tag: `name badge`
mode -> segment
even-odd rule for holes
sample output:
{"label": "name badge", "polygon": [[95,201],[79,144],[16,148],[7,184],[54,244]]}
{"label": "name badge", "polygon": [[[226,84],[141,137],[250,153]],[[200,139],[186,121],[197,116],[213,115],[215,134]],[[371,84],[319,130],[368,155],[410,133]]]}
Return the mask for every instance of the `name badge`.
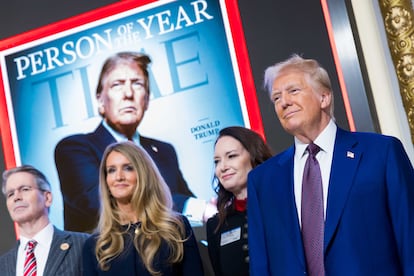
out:
{"label": "name badge", "polygon": [[223,246],[238,240],[240,240],[241,236],[241,227],[239,227],[228,231],[221,234],[221,237],[220,246]]}

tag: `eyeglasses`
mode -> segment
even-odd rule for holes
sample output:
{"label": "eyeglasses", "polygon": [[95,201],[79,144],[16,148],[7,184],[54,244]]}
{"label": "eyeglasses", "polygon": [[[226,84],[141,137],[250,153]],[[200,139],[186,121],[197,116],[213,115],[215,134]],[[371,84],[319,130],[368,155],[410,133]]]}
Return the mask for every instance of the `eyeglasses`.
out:
{"label": "eyeglasses", "polygon": [[33,190],[38,190],[43,192],[46,191],[46,190],[35,187],[23,185],[24,186],[21,186],[16,189],[11,190],[6,192],[6,198],[8,199],[13,197],[16,193],[16,191],[20,193],[21,194],[28,194]]}

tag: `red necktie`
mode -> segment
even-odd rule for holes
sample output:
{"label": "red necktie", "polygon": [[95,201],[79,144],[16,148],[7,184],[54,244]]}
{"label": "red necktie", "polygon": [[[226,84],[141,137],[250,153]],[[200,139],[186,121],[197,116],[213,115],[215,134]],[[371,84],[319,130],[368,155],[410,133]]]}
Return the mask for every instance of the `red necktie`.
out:
{"label": "red necktie", "polygon": [[320,151],[320,147],[312,143],[308,145],[307,150],[309,154],[305,164],[302,185],[302,204],[301,208],[302,228],[302,237],[304,245],[306,261],[308,273],[311,276],[321,276],[325,275],[324,266],[323,241],[324,241],[324,220],[323,197],[321,173],[319,163],[316,158],[316,154]]}
{"label": "red necktie", "polygon": [[37,274],[37,268],[36,259],[34,253],[35,245],[36,247],[37,243],[35,240],[31,240],[27,243],[26,250],[26,258],[24,264],[24,269],[23,276],[36,276]]}

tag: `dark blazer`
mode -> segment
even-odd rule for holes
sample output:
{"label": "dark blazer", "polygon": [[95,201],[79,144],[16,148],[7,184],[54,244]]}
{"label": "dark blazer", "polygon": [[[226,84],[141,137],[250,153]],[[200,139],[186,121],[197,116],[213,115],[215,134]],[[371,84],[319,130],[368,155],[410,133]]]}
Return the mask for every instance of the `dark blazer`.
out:
{"label": "dark blazer", "polygon": [[[51,246],[45,268],[44,273],[45,276],[54,275],[73,276],[82,275],[82,250],[84,243],[89,236],[89,234],[64,231],[59,230],[55,226]],[[15,247],[0,257],[0,261],[1,275],[6,276],[16,276],[16,267],[18,247],[19,247],[19,240]],[[68,248],[61,249],[61,244],[69,244]]]}
{"label": "dark blazer", "polygon": [[[395,138],[376,134],[349,132],[338,128],[335,143],[329,185],[325,225],[324,252],[326,275],[342,276],[391,275],[414,275],[414,172],[413,167],[399,140]],[[304,275],[306,268],[300,229],[295,202],[293,185],[294,147],[291,147],[251,171],[248,177],[248,207],[250,262],[251,274],[263,276],[268,275]]]}
{"label": "dark blazer", "polygon": [[[99,168],[101,159],[106,148],[109,144],[117,142],[101,123],[94,132],[86,134],[80,134],[69,136],[61,140],[57,145],[55,149],[55,161],[59,177],[64,204],[64,226],[66,230],[84,232],[90,232],[96,227],[98,219],[98,211],[100,207],[99,198]],[[179,166],[176,153],[172,145],[153,139],[141,136],[140,139],[141,146],[147,151],[154,161],[169,187],[173,196],[176,211],[181,211],[185,201],[189,196],[194,196],[188,187],[179,168]]]}
{"label": "dark blazer", "polygon": [[[238,212],[236,211],[228,215],[224,224],[220,227],[219,231],[215,232],[219,219],[217,214],[209,219],[206,226],[209,256],[216,276],[238,276],[249,275],[249,263],[248,240],[247,212]],[[231,242],[221,246],[221,238],[231,231],[236,229],[236,231],[240,231],[237,240],[235,237]]]}
{"label": "dark blazer", "polygon": [[[140,257],[132,242],[137,225],[134,225],[128,229],[124,225],[122,230],[127,232],[123,235],[125,248],[119,256],[111,260],[109,270],[103,271],[98,268],[98,264],[95,253],[96,241],[98,237],[95,233],[85,242],[83,250],[83,264],[85,276],[103,275],[110,276],[136,275],[143,276],[152,276],[143,265]],[[200,255],[195,237],[187,218],[183,216],[181,216],[185,226],[187,240],[184,243],[184,256],[182,261],[173,265],[167,264],[169,256],[169,249],[166,244],[161,244],[158,252],[154,258],[154,268],[162,273],[163,276],[203,276],[204,272]]]}

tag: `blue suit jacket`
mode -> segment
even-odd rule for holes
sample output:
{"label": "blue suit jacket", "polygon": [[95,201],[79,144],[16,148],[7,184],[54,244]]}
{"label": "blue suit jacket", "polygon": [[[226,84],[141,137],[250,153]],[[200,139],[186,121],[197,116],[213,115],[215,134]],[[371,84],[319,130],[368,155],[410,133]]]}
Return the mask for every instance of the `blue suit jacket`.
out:
{"label": "blue suit jacket", "polygon": [[[393,275],[414,275],[414,171],[400,141],[395,138],[376,134],[346,132],[338,128],[335,143],[329,185],[325,225],[324,251],[326,275],[342,276]],[[248,212],[250,261],[251,275],[290,275],[304,275],[306,268],[300,229],[294,195],[293,165],[294,147],[290,148],[265,162],[250,173],[248,179]]]}
{"label": "blue suit jacket", "polygon": [[[85,232],[90,232],[95,228],[97,224],[100,205],[99,200],[99,168],[101,159],[106,148],[109,144],[117,142],[101,123],[94,132],[86,134],[79,134],[70,136],[63,139],[57,144],[55,151],[55,161],[59,177],[64,204],[64,226],[66,230]],[[181,211],[185,201],[189,196],[194,196],[188,187],[180,171],[176,153],[174,149],[170,144],[141,136],[140,139],[141,146],[147,151],[154,161],[163,177],[170,188],[173,197],[176,210]]]}
{"label": "blue suit jacket", "polygon": [[[72,276],[79,276],[83,275],[82,262],[82,249],[85,242],[89,235],[84,233],[77,233],[64,231],[54,228],[54,232],[52,242],[45,268],[44,273],[45,276],[53,275]],[[0,274],[6,276],[16,276],[17,251],[18,252],[19,243],[18,241],[17,245],[0,257],[0,267],[1,269]],[[65,243],[69,245],[68,249],[61,249],[61,245]]]}

